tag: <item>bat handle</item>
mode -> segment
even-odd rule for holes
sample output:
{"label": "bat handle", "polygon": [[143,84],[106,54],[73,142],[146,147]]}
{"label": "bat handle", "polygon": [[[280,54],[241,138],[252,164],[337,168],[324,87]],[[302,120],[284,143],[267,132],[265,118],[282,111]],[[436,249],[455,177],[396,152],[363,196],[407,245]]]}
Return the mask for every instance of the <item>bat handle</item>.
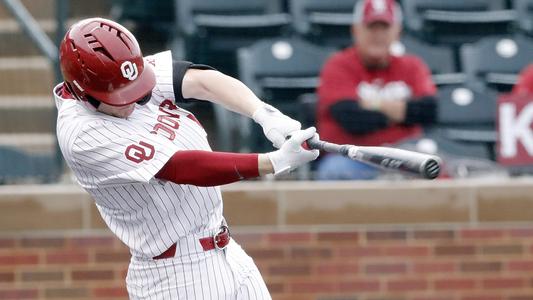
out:
{"label": "bat handle", "polygon": [[339,153],[346,156],[349,156],[350,149],[354,147],[355,146],[349,145],[341,145],[330,143],[323,141],[319,140],[316,136],[313,136],[313,137],[307,140],[306,143],[309,149],[316,149],[328,152],[335,153]]}

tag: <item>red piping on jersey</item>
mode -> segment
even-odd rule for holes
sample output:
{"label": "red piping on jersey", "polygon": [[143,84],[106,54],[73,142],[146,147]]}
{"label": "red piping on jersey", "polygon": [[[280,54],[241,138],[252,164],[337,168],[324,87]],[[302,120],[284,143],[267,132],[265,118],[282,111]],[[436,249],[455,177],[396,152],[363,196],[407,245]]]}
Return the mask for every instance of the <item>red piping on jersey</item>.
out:
{"label": "red piping on jersey", "polygon": [[258,154],[227,153],[225,152],[213,152],[197,150],[185,150],[176,152],[155,176],[156,178],[165,180],[180,184],[189,184],[199,186],[216,186],[235,182],[243,179],[259,177],[258,162]]}
{"label": "red piping on jersey", "polygon": [[74,99],[73,95],[69,92],[65,85],[65,83],[63,83],[63,84],[60,91],[59,90],[58,95],[64,99]]}

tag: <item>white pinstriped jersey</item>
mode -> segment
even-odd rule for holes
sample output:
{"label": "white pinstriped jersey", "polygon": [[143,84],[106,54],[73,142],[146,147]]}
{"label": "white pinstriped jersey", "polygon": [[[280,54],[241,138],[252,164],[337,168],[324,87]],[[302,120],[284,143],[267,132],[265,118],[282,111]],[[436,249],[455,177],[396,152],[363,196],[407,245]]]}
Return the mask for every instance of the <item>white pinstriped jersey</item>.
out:
{"label": "white pinstriped jersey", "polygon": [[139,257],[153,257],[159,255],[180,238],[195,233],[218,227],[223,220],[221,194],[218,187],[201,187],[164,182],[153,178],[175,152],[181,150],[211,150],[207,140],[207,135],[203,128],[191,113],[175,105],[175,98],[173,89],[172,60],[170,50],[145,58],[146,62],[153,64],[157,82],[152,94],[150,102],[143,106],[137,105],[132,115],[125,119],[110,116],[90,109],[79,101],[61,98],[58,94],[62,84],[55,87],[54,94],[58,110],[57,135],[62,153],[68,165],[73,171],[80,185],[91,194],[104,220],[112,231],[131,249],[132,255]]}

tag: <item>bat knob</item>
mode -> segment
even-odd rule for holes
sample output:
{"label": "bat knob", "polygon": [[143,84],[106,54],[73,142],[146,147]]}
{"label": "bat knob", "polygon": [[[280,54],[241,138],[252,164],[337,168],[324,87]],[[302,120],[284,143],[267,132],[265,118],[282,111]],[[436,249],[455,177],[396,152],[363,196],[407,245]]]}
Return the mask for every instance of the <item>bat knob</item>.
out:
{"label": "bat knob", "polygon": [[431,158],[427,160],[423,167],[423,174],[424,178],[431,179],[433,179],[437,178],[440,173],[440,162],[435,159]]}

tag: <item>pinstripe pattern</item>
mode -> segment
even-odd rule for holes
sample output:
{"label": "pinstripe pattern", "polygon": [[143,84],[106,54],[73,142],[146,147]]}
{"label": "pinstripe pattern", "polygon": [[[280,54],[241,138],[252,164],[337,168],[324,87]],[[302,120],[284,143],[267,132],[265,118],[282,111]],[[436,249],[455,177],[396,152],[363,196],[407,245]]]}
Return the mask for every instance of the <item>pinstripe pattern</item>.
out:
{"label": "pinstripe pattern", "polygon": [[[126,281],[130,299],[233,299],[271,299],[265,283],[253,261],[233,239],[224,251],[210,251],[204,252],[198,245],[197,238],[181,239],[178,244],[176,257],[162,260],[143,260],[132,258]],[[205,232],[204,236],[208,236],[211,232]]]}
{"label": "pinstripe pattern", "polygon": [[[157,83],[149,103],[143,106],[137,105],[131,116],[125,119],[109,116],[88,108],[82,102],[61,98],[58,94],[61,84],[53,90],[58,110],[57,133],[59,144],[68,166],[72,169],[80,185],[91,194],[100,213],[111,231],[130,248],[132,255],[127,281],[128,290],[132,299],[270,299],[267,289],[254,263],[233,240],[225,251],[203,251],[197,239],[207,236],[212,236],[224,220],[222,215],[223,207],[220,189],[216,187],[200,187],[189,185],[180,185],[155,179],[155,175],[177,150],[211,150],[207,140],[207,134],[191,113],[175,105],[173,86],[171,53],[167,51],[146,58],[147,62],[154,65]],[[156,260],[150,259],[164,252],[177,241],[176,257],[170,259]]]}

